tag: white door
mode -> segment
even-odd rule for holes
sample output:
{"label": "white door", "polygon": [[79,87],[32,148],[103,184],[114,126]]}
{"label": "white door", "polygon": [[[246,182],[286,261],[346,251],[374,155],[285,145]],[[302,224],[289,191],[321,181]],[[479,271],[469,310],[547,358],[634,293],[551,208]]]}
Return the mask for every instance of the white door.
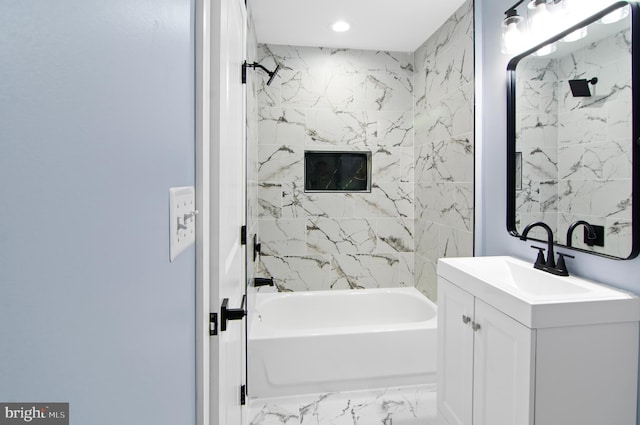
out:
{"label": "white door", "polygon": [[473,425],[533,425],[533,391],[535,355],[534,331],[478,299],[475,300],[475,320],[480,327],[475,334],[474,359],[474,380]]}
{"label": "white door", "polygon": [[472,416],[473,364],[473,333],[471,322],[474,316],[474,297],[470,294],[454,285],[440,278],[438,282],[438,411],[447,421],[451,425],[471,425]]}
{"label": "white door", "polygon": [[[246,137],[245,96],[241,78],[241,69],[245,56],[246,12],[244,2],[240,0],[219,0],[221,9],[220,84],[220,130],[218,140],[211,141],[219,143],[219,156],[217,166],[217,185],[213,188],[219,192],[218,204],[219,220],[218,259],[217,282],[219,287],[218,296],[212,291],[212,309],[219,308],[224,299],[228,299],[228,307],[235,309],[244,309],[243,298],[245,291],[244,262],[245,257],[244,246],[240,243],[241,228],[245,223],[245,192],[246,188],[245,155]],[[227,331],[219,331],[219,381],[220,425],[242,425],[241,387],[244,382],[244,320],[226,322]],[[219,317],[221,330],[225,325]],[[215,337],[211,343],[216,345]],[[214,279],[212,285],[217,285]]]}
{"label": "white door", "polygon": [[246,8],[243,0],[203,0],[196,5],[202,12],[196,14],[202,18],[197,24],[198,38],[210,43],[209,47],[197,48],[197,66],[200,71],[197,80],[203,101],[198,106],[203,124],[200,128],[202,144],[197,154],[210,160],[202,164],[197,180],[210,187],[202,195],[202,202],[211,207],[201,220],[209,224],[203,231],[202,255],[197,258],[203,263],[209,262],[209,267],[202,266],[203,282],[202,296],[209,300],[208,307],[202,306],[202,316],[207,317],[209,312],[218,314],[217,335],[212,335],[201,346],[204,359],[198,361],[198,373],[207,376],[207,381],[199,384],[199,423],[205,425],[243,425],[246,407],[241,404],[241,389],[245,380],[245,350],[244,343],[245,321],[243,317],[223,323],[221,307],[225,299],[229,309],[242,310],[245,291],[245,246],[241,242],[241,227],[245,224],[246,150],[245,92],[241,79],[241,68],[245,58],[246,22]]}

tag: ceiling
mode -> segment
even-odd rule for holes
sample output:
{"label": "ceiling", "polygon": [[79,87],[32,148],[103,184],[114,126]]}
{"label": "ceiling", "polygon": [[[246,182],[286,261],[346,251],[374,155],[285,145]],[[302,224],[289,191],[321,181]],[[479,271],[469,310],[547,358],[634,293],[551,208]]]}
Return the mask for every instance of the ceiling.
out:
{"label": "ceiling", "polygon": [[[432,34],[463,4],[465,0],[248,0],[254,22],[259,43],[287,45],[413,52]],[[344,20],[350,23],[352,29],[345,33],[337,33],[331,30],[330,25],[337,20]]]}

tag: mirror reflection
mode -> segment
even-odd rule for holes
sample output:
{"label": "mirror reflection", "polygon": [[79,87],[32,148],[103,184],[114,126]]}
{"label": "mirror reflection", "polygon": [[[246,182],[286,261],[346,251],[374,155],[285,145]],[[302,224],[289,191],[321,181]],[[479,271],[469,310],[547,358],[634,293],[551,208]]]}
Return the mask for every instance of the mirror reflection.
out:
{"label": "mirror reflection", "polygon": [[[515,180],[512,225],[512,233],[521,234],[527,224],[538,221],[546,223],[553,231],[555,243],[614,257],[627,258],[632,252],[632,90],[631,15],[608,25],[600,19],[588,25],[587,36],[575,42],[557,41],[555,52],[542,56],[550,49],[543,48],[520,59],[515,67],[515,116],[508,117],[515,120],[515,154],[510,158]],[[547,236],[535,228],[529,236],[546,241]]]}

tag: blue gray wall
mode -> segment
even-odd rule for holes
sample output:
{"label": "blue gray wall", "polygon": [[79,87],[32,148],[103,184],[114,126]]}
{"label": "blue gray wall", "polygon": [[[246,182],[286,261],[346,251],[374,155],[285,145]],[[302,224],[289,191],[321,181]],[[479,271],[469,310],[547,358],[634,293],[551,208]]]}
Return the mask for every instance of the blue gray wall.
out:
{"label": "blue gray wall", "polygon": [[[476,71],[477,90],[476,191],[476,255],[513,255],[533,262],[536,254],[528,242],[523,242],[507,233],[506,226],[506,68],[509,57],[500,53],[501,22],[504,16],[504,11],[514,3],[510,0],[476,0]],[[569,261],[568,266],[573,274],[604,283],[640,294],[640,258],[624,261],[607,259],[593,255],[575,252],[576,258]]]}
{"label": "blue gray wall", "polygon": [[191,0],[57,0],[3,0],[0,9],[0,401],[70,401],[71,424],[195,424],[195,258],[193,247],[169,264],[168,187],[194,184],[194,121],[193,6]]}

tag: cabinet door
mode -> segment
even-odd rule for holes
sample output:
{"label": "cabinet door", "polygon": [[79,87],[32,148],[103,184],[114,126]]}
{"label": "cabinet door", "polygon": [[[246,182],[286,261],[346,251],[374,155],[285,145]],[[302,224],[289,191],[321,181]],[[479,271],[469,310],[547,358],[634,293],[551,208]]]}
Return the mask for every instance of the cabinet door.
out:
{"label": "cabinet door", "polygon": [[474,354],[474,376],[473,425],[529,425],[533,423],[535,344],[535,332],[480,300],[475,299],[475,323],[480,326],[475,333]]}
{"label": "cabinet door", "polygon": [[438,287],[438,409],[440,413],[447,421],[449,425],[471,425],[472,415],[473,364],[473,333],[470,322],[474,315],[474,299],[472,295],[443,279],[439,278]]}

